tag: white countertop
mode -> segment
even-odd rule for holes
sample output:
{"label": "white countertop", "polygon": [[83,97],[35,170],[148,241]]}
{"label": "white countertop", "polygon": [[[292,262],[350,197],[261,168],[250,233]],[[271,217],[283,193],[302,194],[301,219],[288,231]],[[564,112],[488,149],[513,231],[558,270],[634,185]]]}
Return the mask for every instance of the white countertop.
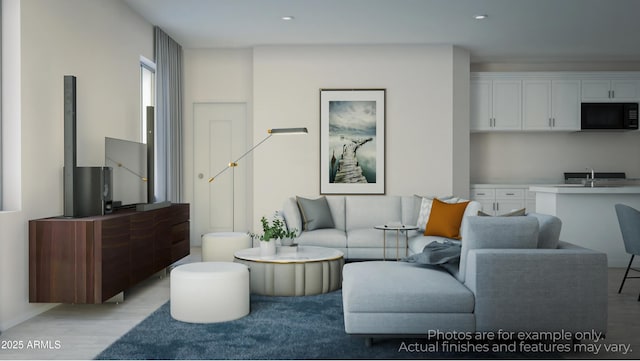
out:
{"label": "white countertop", "polygon": [[486,189],[493,188],[522,188],[527,189],[534,184],[528,183],[472,183],[470,188],[479,188],[483,189],[488,188]]}
{"label": "white countertop", "polygon": [[567,194],[640,194],[640,186],[606,186],[586,187],[582,185],[560,184],[562,185],[546,185],[532,186],[528,189],[533,192]]}

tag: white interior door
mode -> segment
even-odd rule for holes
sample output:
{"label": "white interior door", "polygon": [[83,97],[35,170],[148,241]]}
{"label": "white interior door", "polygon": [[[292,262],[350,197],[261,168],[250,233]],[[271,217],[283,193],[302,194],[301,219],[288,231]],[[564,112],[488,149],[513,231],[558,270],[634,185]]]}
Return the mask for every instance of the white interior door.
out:
{"label": "white interior door", "polygon": [[238,166],[229,169],[209,183],[208,179],[226,167],[228,163],[240,157],[246,150],[247,107],[245,103],[194,103],[194,169],[195,173],[194,182],[194,214],[191,216],[198,241],[203,233],[229,231],[238,231],[243,232],[248,230],[247,219],[247,190],[248,158],[243,159]]}

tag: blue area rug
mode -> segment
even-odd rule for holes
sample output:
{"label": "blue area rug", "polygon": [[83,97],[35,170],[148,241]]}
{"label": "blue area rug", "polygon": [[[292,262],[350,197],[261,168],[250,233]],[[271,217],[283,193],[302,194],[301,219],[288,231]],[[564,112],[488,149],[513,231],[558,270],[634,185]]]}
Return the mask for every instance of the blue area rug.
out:
{"label": "blue area rug", "polygon": [[[366,347],[362,338],[347,335],[344,330],[341,290],[327,294],[301,297],[283,297],[251,296],[251,313],[242,319],[222,323],[202,324],[185,323],[171,319],[169,301],[97,356],[96,359],[180,359],[184,360],[201,359],[383,359],[466,358],[496,358],[502,355],[489,353],[472,354],[468,353],[435,353],[422,350],[411,352],[401,346],[418,343],[424,347],[427,341],[416,339],[393,339],[375,340],[372,347]],[[519,356],[512,354],[502,356],[513,358]]]}

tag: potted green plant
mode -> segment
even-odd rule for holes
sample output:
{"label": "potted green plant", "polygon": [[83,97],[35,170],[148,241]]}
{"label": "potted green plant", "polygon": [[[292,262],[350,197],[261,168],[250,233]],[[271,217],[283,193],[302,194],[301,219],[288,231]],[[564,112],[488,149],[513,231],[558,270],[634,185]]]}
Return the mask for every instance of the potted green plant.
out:
{"label": "potted green plant", "polygon": [[297,229],[288,230],[283,220],[276,211],[271,223],[264,215],[261,219],[261,222],[263,230],[262,234],[249,233],[252,238],[258,238],[261,250],[261,255],[266,256],[274,255],[276,251],[276,241],[279,239],[284,246],[290,246],[297,234]]}

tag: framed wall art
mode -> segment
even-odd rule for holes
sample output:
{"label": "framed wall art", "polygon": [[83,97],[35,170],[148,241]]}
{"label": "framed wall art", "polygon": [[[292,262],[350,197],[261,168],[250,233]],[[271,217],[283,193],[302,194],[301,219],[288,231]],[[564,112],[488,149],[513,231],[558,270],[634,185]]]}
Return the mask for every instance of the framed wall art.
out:
{"label": "framed wall art", "polygon": [[385,89],[320,89],[320,194],[385,194]]}

